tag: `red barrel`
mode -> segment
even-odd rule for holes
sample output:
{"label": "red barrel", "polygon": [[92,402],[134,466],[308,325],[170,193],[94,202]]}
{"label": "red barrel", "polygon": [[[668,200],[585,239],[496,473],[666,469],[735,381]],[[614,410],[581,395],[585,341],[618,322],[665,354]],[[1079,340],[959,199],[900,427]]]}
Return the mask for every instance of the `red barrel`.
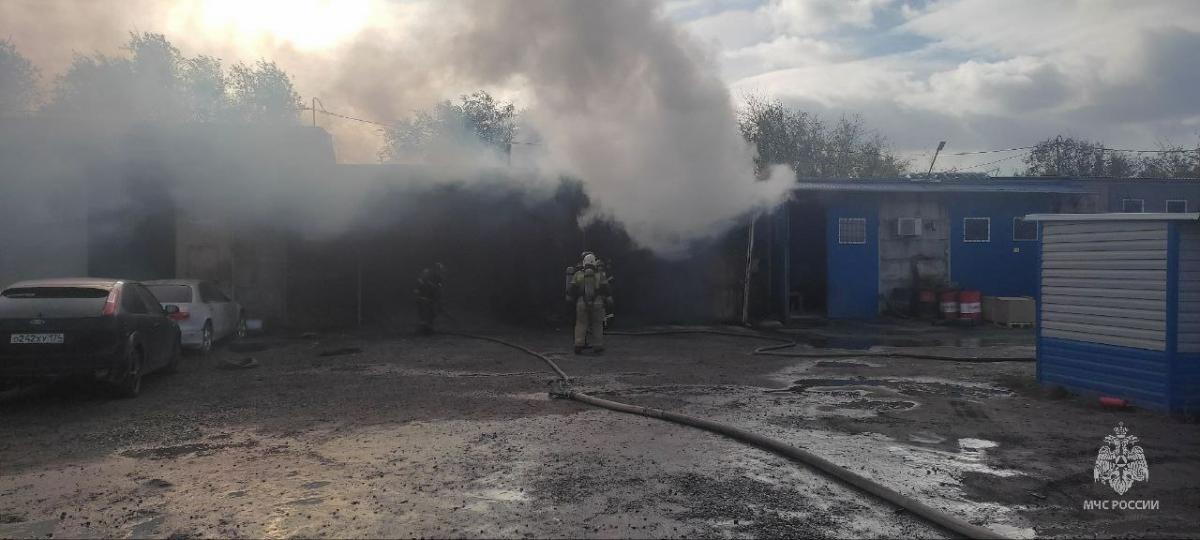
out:
{"label": "red barrel", "polygon": [[977,323],[981,321],[981,292],[974,290],[963,290],[958,293],[959,315],[960,320],[966,322]]}
{"label": "red barrel", "polygon": [[944,290],[939,293],[939,311],[942,318],[949,320],[957,319],[959,314],[959,308],[957,296],[958,292],[954,290]]}
{"label": "red barrel", "polygon": [[936,318],[939,310],[938,306],[937,295],[935,291],[930,289],[923,289],[918,292],[918,308],[917,312],[919,317],[925,319],[932,319]]}

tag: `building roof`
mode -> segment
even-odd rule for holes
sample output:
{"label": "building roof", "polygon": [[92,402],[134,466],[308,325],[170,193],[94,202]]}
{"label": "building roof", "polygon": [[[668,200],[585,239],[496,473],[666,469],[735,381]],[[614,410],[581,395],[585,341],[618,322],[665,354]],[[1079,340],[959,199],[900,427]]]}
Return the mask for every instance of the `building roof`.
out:
{"label": "building roof", "polygon": [[891,192],[987,192],[1010,193],[1095,193],[1097,189],[1087,186],[1074,184],[1057,179],[1052,180],[1040,179],[1021,181],[1005,179],[933,181],[925,179],[845,179],[834,181],[800,181],[794,187],[794,191]]}
{"label": "building roof", "polygon": [[1096,213],[1094,214],[1032,214],[1025,216],[1026,220],[1047,221],[1200,221],[1200,213]]}
{"label": "building roof", "polygon": [[920,174],[895,177],[861,178],[800,178],[794,187],[795,191],[887,192],[982,192],[1005,193],[1072,193],[1077,194],[1098,193],[1106,187],[1115,184],[1137,185],[1160,184],[1200,186],[1200,178],[1146,178],[1014,176],[1000,177],[990,177],[980,174],[935,173],[931,175]]}

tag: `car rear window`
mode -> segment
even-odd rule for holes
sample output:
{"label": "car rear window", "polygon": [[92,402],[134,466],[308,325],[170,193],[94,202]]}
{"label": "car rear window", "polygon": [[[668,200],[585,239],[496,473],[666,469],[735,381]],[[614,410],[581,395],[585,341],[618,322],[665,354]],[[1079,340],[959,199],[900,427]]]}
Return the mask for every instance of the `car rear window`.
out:
{"label": "car rear window", "polygon": [[54,318],[98,316],[103,309],[109,290],[101,288],[83,287],[20,287],[7,289],[0,293],[0,318]]}
{"label": "car rear window", "polygon": [[187,285],[163,284],[148,284],[146,286],[154,295],[160,303],[192,303],[192,292],[191,287]]}

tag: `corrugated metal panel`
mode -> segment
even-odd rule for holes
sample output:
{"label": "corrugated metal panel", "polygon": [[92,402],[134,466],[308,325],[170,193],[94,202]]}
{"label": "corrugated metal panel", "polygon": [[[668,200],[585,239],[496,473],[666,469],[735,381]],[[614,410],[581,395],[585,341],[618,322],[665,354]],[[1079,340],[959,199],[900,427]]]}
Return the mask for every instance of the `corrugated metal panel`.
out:
{"label": "corrugated metal panel", "polygon": [[[1128,261],[1165,259],[1167,255],[1166,249],[1162,250],[1124,251],[1108,251],[1108,257],[1113,260],[1119,260]],[[1043,256],[1043,261],[1057,261],[1070,260],[1089,261],[1094,260],[1094,255],[1087,252],[1081,252],[1059,251],[1060,252],[1045,253]]]}
{"label": "corrugated metal panel", "polygon": [[1179,224],[1179,280],[1178,331],[1178,351],[1182,353],[1200,353],[1200,225],[1190,224]]}
{"label": "corrugated metal panel", "polygon": [[1167,361],[1165,353],[1149,351],[1139,348],[1123,347],[1044,337],[1038,343],[1038,354],[1040,382],[1060,385],[1078,390],[1085,390],[1128,399],[1141,406],[1162,409],[1167,408]]}
{"label": "corrugated metal panel", "polygon": [[[1044,234],[1072,234],[1090,232],[1107,232],[1113,230],[1112,223],[1106,222],[1055,222],[1054,226],[1050,227],[1047,222],[1043,222],[1043,226],[1046,227]],[[1126,232],[1137,231],[1157,231],[1161,229],[1162,224],[1157,222],[1127,222],[1119,229]],[[1049,229],[1053,229],[1053,233]]]}
{"label": "corrugated metal panel", "polygon": [[1057,243],[1085,243],[1142,240],[1165,240],[1168,232],[1160,225],[1161,230],[1143,230],[1131,231],[1121,230],[1117,232],[1089,232],[1067,233],[1057,232],[1055,227],[1049,227],[1043,237],[1053,240]]}
{"label": "corrugated metal panel", "polygon": [[1089,343],[1161,351],[1166,350],[1167,226],[1166,222],[1099,222],[1077,223],[1044,221],[1041,303],[1041,335],[1046,338],[1059,338]]}

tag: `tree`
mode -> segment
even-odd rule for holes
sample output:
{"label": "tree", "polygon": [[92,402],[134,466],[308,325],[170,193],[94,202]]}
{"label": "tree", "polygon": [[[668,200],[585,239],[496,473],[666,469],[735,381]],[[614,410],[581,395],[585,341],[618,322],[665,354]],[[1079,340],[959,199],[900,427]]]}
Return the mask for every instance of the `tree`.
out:
{"label": "tree", "polygon": [[233,65],[229,74],[229,82],[231,102],[236,117],[249,122],[280,123],[298,122],[298,112],[302,106],[301,97],[296,91],[289,75],[272,62],[260,60],[251,67],[241,63]]}
{"label": "tree", "polygon": [[179,82],[180,65],[183,60],[181,53],[162,34],[142,33],[131,33],[129,41],[121,47],[129,56],[116,57],[99,54],[88,56],[77,54],[68,68],[57,80],[52,99],[46,109],[51,112],[74,116],[84,116],[106,120],[120,119],[153,120],[178,120],[185,116],[185,102]]}
{"label": "tree", "polygon": [[35,66],[19,52],[10,40],[0,40],[0,117],[22,115],[31,112],[38,98],[38,85],[39,73]]}
{"label": "tree", "polygon": [[1187,148],[1180,146],[1161,145],[1163,152],[1154,154],[1146,154],[1140,159],[1138,176],[1149,177],[1200,178],[1200,144],[1195,148]]}
{"label": "tree", "polygon": [[893,176],[901,174],[908,168],[908,161],[898,158],[890,152],[886,138],[877,132],[870,130],[859,116],[842,117],[831,127],[818,116],[786,106],[780,101],[751,96],[738,111],[739,127],[744,138],[757,148],[756,169],[763,174],[771,164],[789,164],[799,177],[838,177],[851,178]]}
{"label": "tree", "polygon": [[1024,159],[1027,167],[1023,174],[1030,176],[1073,176],[1096,177],[1124,177],[1137,176],[1139,172],[1138,164],[1123,153],[1106,150],[1103,143],[1069,137],[1059,136],[1038,142]]}
{"label": "tree", "polygon": [[516,110],[514,104],[498,102],[486,91],[478,91],[472,94],[461,96],[458,104],[447,101],[435,105],[431,110],[417,112],[412,117],[400,121],[385,131],[385,143],[379,154],[381,161],[434,160],[441,152],[457,152],[479,150],[493,151],[506,156],[509,152],[516,130]]}
{"label": "tree", "polygon": [[219,59],[209,56],[186,57],[161,34],[131,32],[129,41],[122,47],[127,56],[76,55],[68,69],[56,82],[53,98],[46,108],[47,112],[107,120],[195,122],[234,121],[265,123],[297,122],[301,102],[289,75],[272,62],[261,60],[252,65],[236,64],[226,74]]}
{"label": "tree", "polygon": [[183,60],[180,76],[184,94],[187,101],[187,108],[191,114],[192,120],[203,122],[228,118],[231,106],[229,97],[227,93],[228,81],[219,59],[202,55],[192,58]]}

